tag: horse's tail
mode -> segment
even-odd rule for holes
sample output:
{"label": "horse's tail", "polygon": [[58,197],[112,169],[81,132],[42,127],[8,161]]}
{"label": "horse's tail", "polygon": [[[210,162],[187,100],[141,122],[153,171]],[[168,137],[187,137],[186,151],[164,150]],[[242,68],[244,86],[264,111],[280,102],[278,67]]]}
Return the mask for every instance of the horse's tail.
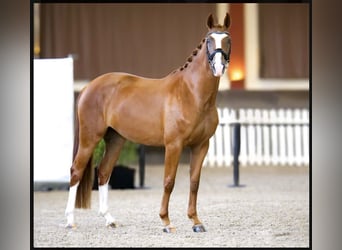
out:
{"label": "horse's tail", "polygon": [[91,206],[91,193],[94,181],[94,169],[92,166],[92,157],[91,157],[88,162],[86,167],[84,171],[82,179],[80,181],[78,188],[77,187],[76,202],[75,207],[78,208],[90,208]]}
{"label": "horse's tail", "polygon": [[[85,168],[77,190],[75,207],[78,208],[90,208],[91,206],[91,193],[94,181],[94,170],[92,166],[92,154]],[[74,160],[78,150],[79,142],[79,124],[77,111],[76,109],[75,124],[74,144],[73,153],[73,160]],[[79,98],[81,94],[80,94],[77,100],[77,103]]]}

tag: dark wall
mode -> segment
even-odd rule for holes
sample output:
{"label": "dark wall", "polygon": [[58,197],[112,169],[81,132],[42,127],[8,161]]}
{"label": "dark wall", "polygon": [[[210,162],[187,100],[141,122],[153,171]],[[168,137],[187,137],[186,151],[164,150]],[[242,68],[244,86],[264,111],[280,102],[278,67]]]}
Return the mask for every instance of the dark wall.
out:
{"label": "dark wall", "polygon": [[284,79],[299,78],[309,78],[309,66],[310,60],[309,56],[310,40],[309,28],[310,20],[310,7],[309,3],[288,4],[288,3],[278,4],[259,4],[259,26],[260,60],[260,78],[280,78]]}
{"label": "dark wall", "polygon": [[191,53],[204,37],[207,31],[206,23],[208,15],[216,12],[216,4],[113,4],[41,4],[41,13],[40,17],[41,29],[41,58],[52,58],[65,57],[71,54],[75,55],[74,68],[74,75],[76,80],[90,80],[101,74],[109,72],[127,72],[147,77],[161,78],[183,64]]}

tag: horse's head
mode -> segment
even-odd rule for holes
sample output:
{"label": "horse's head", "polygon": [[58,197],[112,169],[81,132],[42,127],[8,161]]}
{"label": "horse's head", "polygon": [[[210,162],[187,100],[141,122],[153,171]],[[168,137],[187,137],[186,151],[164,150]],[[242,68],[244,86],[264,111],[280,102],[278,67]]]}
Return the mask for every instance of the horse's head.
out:
{"label": "horse's head", "polygon": [[207,25],[209,30],[206,36],[206,48],[208,60],[211,69],[214,76],[219,77],[223,75],[228,65],[230,56],[231,48],[231,38],[229,32],[228,34],[228,29],[230,25],[230,15],[227,13],[224,19],[224,24],[222,25],[214,23],[214,19],[212,14],[210,14],[207,21]]}

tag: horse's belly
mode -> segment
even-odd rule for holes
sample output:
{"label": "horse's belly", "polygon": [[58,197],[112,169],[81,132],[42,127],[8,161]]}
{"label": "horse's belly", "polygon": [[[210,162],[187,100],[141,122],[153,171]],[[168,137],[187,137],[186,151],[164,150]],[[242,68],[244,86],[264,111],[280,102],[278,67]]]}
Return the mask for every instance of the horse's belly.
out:
{"label": "horse's belly", "polygon": [[142,144],[148,145],[159,146],[163,144],[163,125],[160,118],[160,112],[158,106],[151,107],[147,107],[150,105],[137,105],[132,109],[133,105],[129,105],[127,103],[122,105],[110,116],[109,121],[110,119],[109,125],[114,129],[121,135],[131,141]]}
{"label": "horse's belly", "polygon": [[153,146],[162,146],[163,144],[163,134],[161,130],[160,131],[160,126],[155,126],[157,125],[149,122],[146,122],[130,120],[131,121],[124,121],[117,125],[114,125],[113,128],[121,135],[127,139],[136,143]]}

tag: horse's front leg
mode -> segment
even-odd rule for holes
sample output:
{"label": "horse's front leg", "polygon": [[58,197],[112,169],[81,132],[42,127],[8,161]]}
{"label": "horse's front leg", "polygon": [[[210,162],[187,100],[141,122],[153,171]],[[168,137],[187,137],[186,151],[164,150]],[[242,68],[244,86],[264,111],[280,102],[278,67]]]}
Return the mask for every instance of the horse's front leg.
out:
{"label": "horse's front leg", "polygon": [[168,233],[175,232],[175,227],[171,224],[168,211],[169,203],[170,196],[174,186],[175,182],[175,178],[181,152],[182,152],[182,148],[181,144],[172,143],[165,146],[165,158],[164,181],[164,190],[162,199],[160,212],[159,214],[162,221],[165,227],[164,227],[163,231]]}
{"label": "horse's front leg", "polygon": [[192,227],[194,232],[204,232],[206,231],[203,225],[199,219],[197,213],[197,196],[200,180],[201,171],[202,167],[203,161],[208,150],[209,144],[209,140],[199,145],[195,146],[191,148],[190,174],[190,191],[188,209],[188,216],[193,222],[193,227]]}

